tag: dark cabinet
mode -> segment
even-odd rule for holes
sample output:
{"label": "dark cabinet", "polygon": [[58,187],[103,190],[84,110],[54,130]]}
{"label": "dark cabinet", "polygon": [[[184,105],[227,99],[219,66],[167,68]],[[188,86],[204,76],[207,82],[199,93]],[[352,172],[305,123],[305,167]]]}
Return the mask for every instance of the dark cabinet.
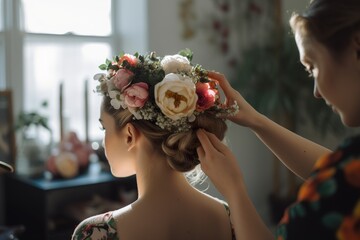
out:
{"label": "dark cabinet", "polygon": [[6,224],[10,226],[13,225],[25,225],[25,231],[20,239],[39,240],[43,240],[70,239],[72,233],[79,221],[65,213],[65,207],[72,203],[79,202],[90,199],[95,195],[101,196],[105,198],[117,201],[119,193],[123,189],[127,190],[136,189],[135,177],[123,178],[116,178],[106,171],[95,175],[84,174],[72,179],[67,179],[47,180],[43,178],[34,179],[17,175],[5,175],[5,188]]}

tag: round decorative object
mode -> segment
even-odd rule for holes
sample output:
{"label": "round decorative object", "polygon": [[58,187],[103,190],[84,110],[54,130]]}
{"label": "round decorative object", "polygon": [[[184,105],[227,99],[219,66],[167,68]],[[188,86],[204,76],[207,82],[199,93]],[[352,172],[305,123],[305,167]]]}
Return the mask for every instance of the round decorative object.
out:
{"label": "round decorative object", "polygon": [[13,172],[14,170],[12,166],[4,162],[0,161],[0,173],[5,172]]}
{"label": "round decorative object", "polygon": [[70,152],[62,152],[56,157],[55,162],[56,168],[58,172],[62,177],[67,178],[71,178],[75,177],[78,173],[79,169],[79,165],[78,160],[76,155]]}

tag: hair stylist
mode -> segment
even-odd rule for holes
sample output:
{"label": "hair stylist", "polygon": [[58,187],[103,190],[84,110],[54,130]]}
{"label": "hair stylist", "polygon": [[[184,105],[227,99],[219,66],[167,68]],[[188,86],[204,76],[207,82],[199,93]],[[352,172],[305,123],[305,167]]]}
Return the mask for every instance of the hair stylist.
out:
{"label": "hair stylist", "polygon": [[[267,147],[295,174],[301,177],[304,181],[298,193],[296,202],[285,211],[282,219],[278,225],[275,239],[329,239],[360,239],[360,136],[355,136],[347,139],[336,149],[332,151],[308,140],[286,129],[259,113],[250,106],[237,91],[233,89],[222,74],[211,72],[208,77],[218,80],[226,95],[226,104],[238,103],[240,110],[237,115],[227,118],[240,125],[250,128]],[[298,48],[301,62],[314,80],[314,96],[325,101],[340,117],[344,125],[351,127],[360,127],[360,0],[313,0],[303,15],[293,14],[290,21]],[[246,239],[257,240],[274,239],[273,235],[256,211],[248,195],[240,168],[235,157],[228,147],[223,144],[210,133],[200,129],[197,133],[202,146],[198,148],[198,152],[202,168],[226,199],[229,205],[237,239]]]}

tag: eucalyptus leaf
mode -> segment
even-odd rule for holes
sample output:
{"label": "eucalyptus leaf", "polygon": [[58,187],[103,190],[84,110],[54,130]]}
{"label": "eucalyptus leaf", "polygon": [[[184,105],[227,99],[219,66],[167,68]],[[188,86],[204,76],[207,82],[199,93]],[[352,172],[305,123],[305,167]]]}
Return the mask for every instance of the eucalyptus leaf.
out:
{"label": "eucalyptus leaf", "polygon": [[107,65],[105,64],[101,64],[100,66],[99,64],[99,69],[104,70],[104,71],[107,70]]}

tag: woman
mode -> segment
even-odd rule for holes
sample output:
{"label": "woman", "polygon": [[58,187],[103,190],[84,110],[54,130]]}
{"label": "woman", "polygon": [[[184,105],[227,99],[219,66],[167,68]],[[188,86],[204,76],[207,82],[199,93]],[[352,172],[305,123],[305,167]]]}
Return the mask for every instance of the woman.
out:
{"label": "woman", "polygon": [[218,117],[225,113],[229,114],[237,112],[236,105],[225,109],[220,106],[217,84],[207,78],[205,70],[190,64],[192,53],[187,50],[175,55],[159,58],[153,53],[144,56],[127,54],[116,57],[99,68],[108,70],[108,74],[98,74],[94,76],[100,83],[97,89],[103,96],[100,118],[105,134],[103,145],[113,176],[124,177],[136,174],[138,198],[135,202],[124,208],[89,218],[80,223],[74,231],[72,239],[119,239],[123,240],[150,239],[213,239],[234,240],[227,204],[196,190],[188,181],[183,173],[189,173],[192,181],[201,180],[196,167],[200,163],[195,150],[200,144],[196,135],[196,129],[205,128],[221,141],[227,128],[224,119]]}
{"label": "woman", "polygon": [[[360,135],[346,140],[333,152],[293,133],[273,122],[253,109],[229,84],[223,75],[216,73],[210,73],[209,77],[219,81],[226,94],[228,104],[236,101],[239,105],[240,111],[229,119],[238,124],[250,128],[288,168],[305,180],[297,195],[297,201],[286,210],[276,232],[276,239],[360,239]],[[291,17],[290,24],[293,30],[300,55],[301,62],[314,80],[314,97],[323,99],[340,117],[344,125],[351,127],[360,127],[360,0],[313,0],[304,15],[295,14]],[[202,146],[197,149],[202,168],[226,199],[230,208],[236,236],[254,240],[274,239],[274,237],[257,213],[248,196],[241,172],[237,165],[237,161],[231,151],[207,131],[199,130],[198,136]]]}

